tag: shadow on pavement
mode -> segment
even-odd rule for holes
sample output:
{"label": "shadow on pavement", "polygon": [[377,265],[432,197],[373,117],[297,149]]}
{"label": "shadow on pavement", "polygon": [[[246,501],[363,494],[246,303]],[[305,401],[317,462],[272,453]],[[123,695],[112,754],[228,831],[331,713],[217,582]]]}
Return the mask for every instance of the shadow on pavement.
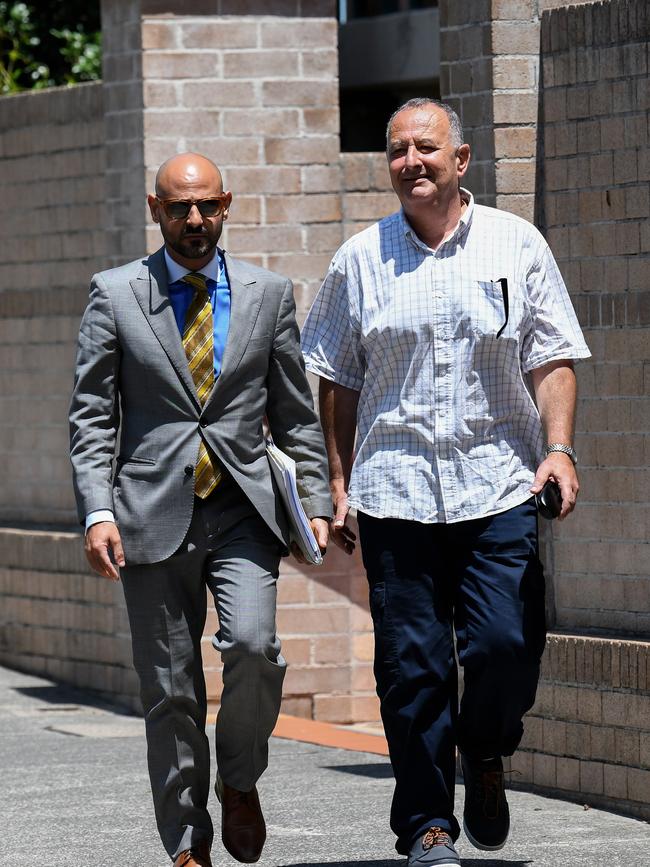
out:
{"label": "shadow on pavement", "polygon": [[531,860],[522,861],[520,860],[511,860],[498,858],[496,859],[479,859],[462,857],[461,860],[463,867],[526,867],[535,863]]}
{"label": "shadow on pavement", "polygon": [[[304,864],[278,865],[278,867],[396,867],[396,865],[406,863],[405,859],[399,858],[400,859],[382,860],[336,861]],[[467,858],[463,857],[462,862],[463,867],[526,867],[535,863],[530,860],[523,861],[519,860],[495,859],[486,860],[482,859]]]}
{"label": "shadow on pavement", "polygon": [[357,764],[326,766],[321,766],[322,769],[331,770],[376,779],[384,779],[393,778],[393,774],[391,766],[389,762],[383,762],[379,763]]}
{"label": "shadow on pavement", "polygon": [[397,858],[388,860],[369,860],[321,862],[317,863],[312,862],[308,863],[302,863],[287,865],[278,865],[278,867],[397,867],[397,865],[402,865],[406,863],[404,858]]}
{"label": "shadow on pavement", "polygon": [[108,701],[99,694],[91,690],[81,690],[66,684],[56,684],[28,687],[12,687],[13,691],[25,696],[45,703],[63,710],[73,710],[91,707],[109,711],[118,715],[129,716],[137,716],[127,708],[123,708]]}

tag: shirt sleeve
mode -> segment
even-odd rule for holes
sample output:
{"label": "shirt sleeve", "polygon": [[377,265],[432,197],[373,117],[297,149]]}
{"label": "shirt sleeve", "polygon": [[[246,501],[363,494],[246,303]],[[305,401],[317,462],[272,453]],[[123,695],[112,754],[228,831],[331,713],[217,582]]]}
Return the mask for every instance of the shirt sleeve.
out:
{"label": "shirt sleeve", "polygon": [[302,349],[307,369],[318,376],[335,382],[345,387],[359,391],[363,386],[365,375],[365,361],[360,336],[360,327],[358,314],[351,302],[347,263],[344,247],[333,259],[324,281],[306,319],[301,338]]}
{"label": "shirt sleeve", "polygon": [[532,322],[530,330],[524,337],[522,348],[522,369],[527,373],[552,361],[588,358],[591,354],[585,341],[566,287],[558,267],[548,245],[544,241],[541,251],[527,275],[527,293]]}
{"label": "shirt sleeve", "polygon": [[106,522],[110,522],[115,523],[114,513],[110,510],[96,510],[91,512],[86,516],[85,523],[85,527],[86,533],[95,523]]}

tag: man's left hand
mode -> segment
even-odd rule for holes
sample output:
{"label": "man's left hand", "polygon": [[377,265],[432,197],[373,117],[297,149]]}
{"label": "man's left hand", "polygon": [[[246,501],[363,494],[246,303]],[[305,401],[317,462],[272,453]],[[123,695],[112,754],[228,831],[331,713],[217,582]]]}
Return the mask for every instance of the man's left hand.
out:
{"label": "man's left hand", "polygon": [[533,484],[530,489],[532,494],[538,494],[549,479],[554,480],[559,485],[562,497],[562,508],[557,520],[564,520],[575,508],[579,488],[579,484],[575,467],[569,456],[559,452],[551,452],[539,466]]}
{"label": "man's left hand", "polygon": [[[323,556],[326,552],[329,535],[329,524],[327,520],[323,518],[311,518],[310,525]],[[302,552],[296,543],[292,541],[291,546],[291,552],[297,561],[302,564],[310,565],[304,556]]]}

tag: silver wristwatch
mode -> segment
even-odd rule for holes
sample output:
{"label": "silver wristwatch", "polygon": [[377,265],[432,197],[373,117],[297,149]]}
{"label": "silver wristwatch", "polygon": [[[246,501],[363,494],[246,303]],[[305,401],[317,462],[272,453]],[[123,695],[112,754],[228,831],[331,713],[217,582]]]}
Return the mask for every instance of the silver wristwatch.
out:
{"label": "silver wristwatch", "polygon": [[546,457],[553,452],[560,452],[566,454],[571,460],[575,467],[577,463],[577,455],[574,449],[569,445],[561,443],[551,443],[546,446],[545,455]]}

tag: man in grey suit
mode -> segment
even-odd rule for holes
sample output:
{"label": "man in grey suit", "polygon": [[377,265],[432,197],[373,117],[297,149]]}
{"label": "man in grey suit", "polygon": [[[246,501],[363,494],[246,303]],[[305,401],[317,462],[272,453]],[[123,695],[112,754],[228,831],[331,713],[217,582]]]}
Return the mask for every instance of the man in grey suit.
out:
{"label": "man in grey suit", "polygon": [[80,520],[86,525],[85,548],[90,565],[102,576],[123,582],[146,725],[149,770],[158,829],[175,867],[209,866],[213,827],[207,809],[209,786],[209,744],[205,733],[206,697],[200,646],[206,615],[206,586],[214,597],[220,627],[212,642],[223,658],[223,690],[216,731],[217,793],[222,805],[222,839],[229,852],[241,862],[256,862],[265,841],[265,827],[255,785],[268,763],[268,742],[279,712],[285,665],[275,630],[276,586],[280,557],[288,552],[288,526],[265,453],[263,422],[266,415],[277,445],[295,459],[302,502],[322,551],[326,546],[331,508],[324,443],[304,372],[291,283],[283,277],[231,257],[217,245],[231,202],[216,165],[201,155],[185,154],[170,158],[158,171],[155,194],[148,197],[152,218],[159,224],[166,245],[149,257],[95,275],[81,327],[71,415],[71,461]]}

